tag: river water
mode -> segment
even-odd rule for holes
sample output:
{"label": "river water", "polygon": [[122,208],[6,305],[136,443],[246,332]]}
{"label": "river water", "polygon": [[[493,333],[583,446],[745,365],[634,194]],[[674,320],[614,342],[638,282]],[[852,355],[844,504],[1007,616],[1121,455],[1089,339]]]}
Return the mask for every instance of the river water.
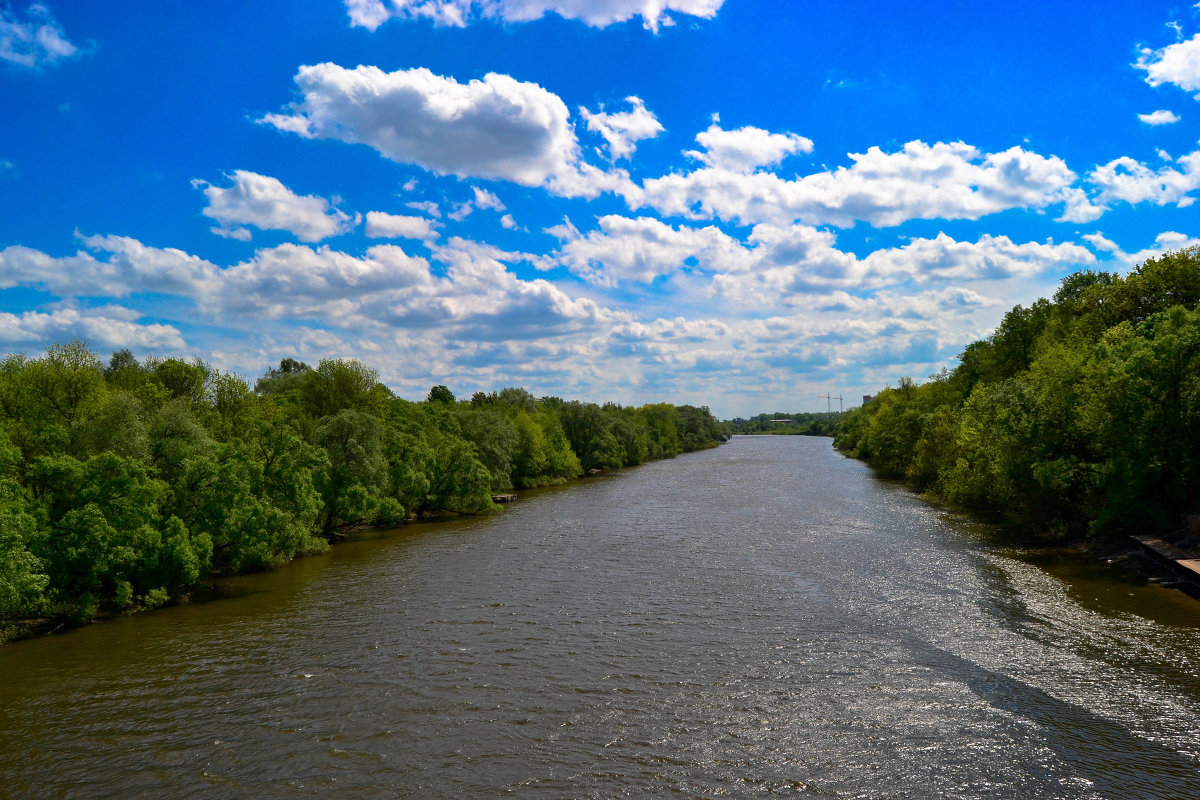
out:
{"label": "river water", "polygon": [[0,796],[16,798],[764,797],[867,798],[1200,798],[1200,603],[1076,558],[1026,557],[834,452],[826,438],[741,436],[720,448],[523,496],[500,515],[409,527],[352,541],[278,571],[225,581],[220,598],[0,647]]}

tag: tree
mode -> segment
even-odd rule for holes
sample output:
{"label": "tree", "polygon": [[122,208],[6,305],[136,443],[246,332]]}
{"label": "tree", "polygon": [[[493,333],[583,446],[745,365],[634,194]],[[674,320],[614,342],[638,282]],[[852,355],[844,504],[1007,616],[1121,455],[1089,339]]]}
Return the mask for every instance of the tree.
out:
{"label": "tree", "polygon": [[153,363],[152,375],[167,391],[172,400],[184,400],[193,405],[198,405],[204,401],[206,383],[211,373],[211,369],[198,359],[190,363],[174,357]]}
{"label": "tree", "polygon": [[457,415],[463,437],[474,446],[478,459],[488,470],[491,476],[491,489],[495,491],[508,491],[513,487],[512,476],[514,459],[519,442],[518,432],[508,416],[496,409],[465,408]]}
{"label": "tree", "polygon": [[23,407],[19,411],[42,452],[66,451],[78,452],[79,425],[101,400],[105,389],[103,373],[99,359],[84,341],[73,339],[66,344],[53,344],[42,358],[22,363],[20,379],[25,390],[24,401],[16,401]]}
{"label": "tree", "polygon": [[80,438],[85,451],[95,454],[110,451],[126,458],[141,462],[149,461],[151,457],[150,441],[142,405],[136,396],[129,391],[117,390],[109,393],[81,431]]}
{"label": "tree", "polygon": [[[40,559],[29,549],[29,540],[36,532],[36,521],[29,508],[29,504],[19,480],[22,469],[22,459],[20,451],[10,443],[4,430],[0,427],[0,621],[35,614],[45,610],[49,578]],[[0,642],[5,638],[5,631],[0,627]]]}
{"label": "tree", "polygon": [[451,405],[455,403],[456,399],[452,391],[445,386],[440,384],[432,386],[425,401],[432,403]]}
{"label": "tree", "polygon": [[584,470],[600,467],[621,466],[617,453],[618,445],[612,434],[612,421],[597,404],[571,401],[562,404],[557,411],[560,423],[572,449],[577,455]]}
{"label": "tree", "polygon": [[[381,428],[379,420],[373,416],[346,409],[323,420],[317,430],[317,440],[328,456],[328,467],[319,483],[324,505],[323,529],[328,534],[339,524],[377,518],[379,508],[379,497],[385,484],[386,466],[381,446]],[[389,516],[403,518],[403,510],[388,506]]]}
{"label": "tree", "polygon": [[378,413],[380,404],[389,393],[378,382],[378,371],[355,359],[323,359],[316,369],[305,372],[301,381],[301,388],[304,406],[314,417],[321,418],[339,413],[344,410],[352,410],[369,413]]}

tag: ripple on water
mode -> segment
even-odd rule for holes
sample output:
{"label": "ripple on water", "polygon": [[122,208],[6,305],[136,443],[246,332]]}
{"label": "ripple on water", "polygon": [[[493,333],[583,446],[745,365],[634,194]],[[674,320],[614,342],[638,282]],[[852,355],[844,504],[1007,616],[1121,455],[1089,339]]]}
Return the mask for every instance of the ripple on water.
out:
{"label": "ripple on water", "polygon": [[828,439],[738,438],[725,447],[524,496],[503,515],[413,527],[347,544],[278,572],[236,579],[237,597],[145,615],[0,649],[0,779],[12,797],[465,797],[797,796],[802,797],[1200,797],[1199,619],[1189,605],[1150,618],[1132,612],[1119,577],[1056,575],[963,531],[958,522],[829,450]]}

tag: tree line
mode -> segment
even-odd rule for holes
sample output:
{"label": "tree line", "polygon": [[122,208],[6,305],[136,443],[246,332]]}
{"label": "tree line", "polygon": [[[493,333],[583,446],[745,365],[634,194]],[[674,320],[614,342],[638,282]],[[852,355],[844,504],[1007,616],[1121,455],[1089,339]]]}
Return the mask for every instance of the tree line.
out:
{"label": "tree line", "polygon": [[842,419],[834,445],[852,456],[866,459],[886,475],[907,480],[916,489],[957,506],[997,515],[1035,537],[1096,537],[1135,532],[1166,532],[1182,527],[1182,516],[1200,509],[1200,250],[1194,247],[1148,259],[1125,276],[1085,270],[1065,277],[1053,298],[1012,308],[992,335],[967,346],[953,371],[944,369],[921,385],[906,377]]}
{"label": "tree line", "polygon": [[843,412],[806,412],[792,413],[776,412],[774,413],[762,413],[747,419],[738,418],[728,422],[730,433],[750,435],[760,434],[787,435],[835,436],[838,422]]}
{"label": "tree line", "polygon": [[323,551],[348,525],[392,525],[410,517],[442,512],[475,513],[494,510],[493,493],[563,483],[592,470],[622,467],[717,445],[727,433],[706,407],[658,403],[635,408],[534,396],[522,388],[506,388],[459,401],[446,386],[434,386],[422,402],[400,399],[378,380],[378,371],[354,359],[323,359],[315,368],[287,357],[251,385],[243,376],[213,368],[198,359],[137,358],[127,349],[116,351],[106,365],[86,342],[56,343],[39,359],[14,354],[0,361],[0,641],[23,621],[51,617],[82,624],[100,614],[152,608],[185,598],[214,574],[271,568],[301,555]]}

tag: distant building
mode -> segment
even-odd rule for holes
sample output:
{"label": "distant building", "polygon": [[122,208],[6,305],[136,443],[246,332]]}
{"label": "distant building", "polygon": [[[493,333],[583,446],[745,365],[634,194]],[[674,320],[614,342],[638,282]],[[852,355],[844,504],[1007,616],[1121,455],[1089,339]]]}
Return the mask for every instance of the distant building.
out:
{"label": "distant building", "polygon": [[789,418],[777,418],[769,420],[772,423],[789,425],[794,424],[794,420]]}
{"label": "distant building", "polygon": [[863,406],[871,402],[875,399],[875,395],[863,395]]}

